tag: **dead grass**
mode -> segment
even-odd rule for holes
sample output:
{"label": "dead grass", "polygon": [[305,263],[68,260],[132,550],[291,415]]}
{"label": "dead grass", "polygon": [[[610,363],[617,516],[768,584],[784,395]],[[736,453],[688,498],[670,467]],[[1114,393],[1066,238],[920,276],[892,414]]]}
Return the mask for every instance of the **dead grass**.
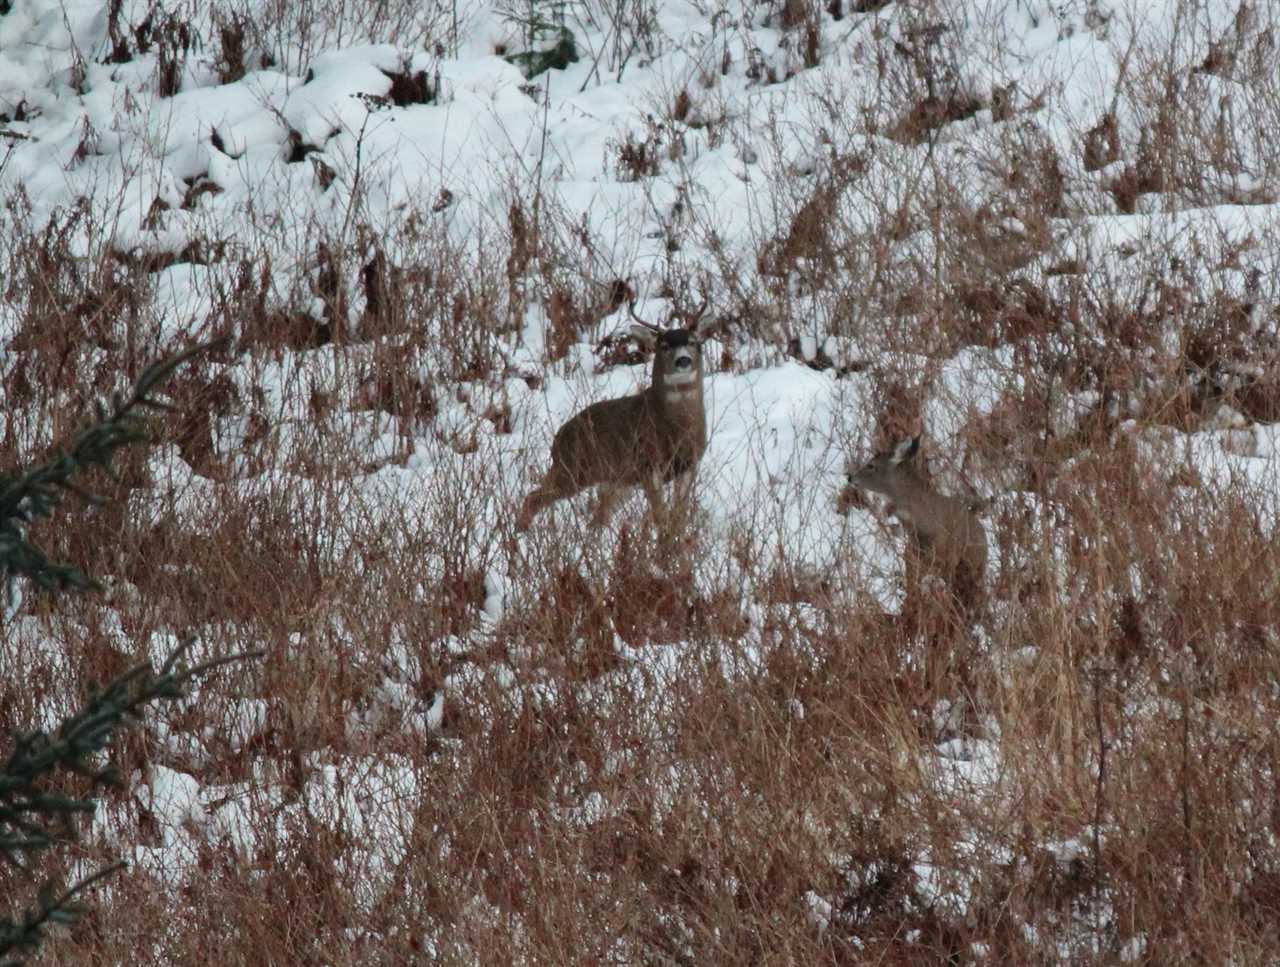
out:
{"label": "dead grass", "polygon": [[[1252,202],[1228,183],[1280,128],[1259,22],[1218,38],[1183,38],[1198,54],[1131,65],[1117,97],[1152,135],[1142,144],[1111,114],[1080,120],[1080,159],[1063,158],[1035,123],[1038,91],[988,103],[971,92],[929,3],[876,48],[894,123],[884,130],[850,110],[849,131],[887,151],[930,150],[929,161],[888,191],[875,156],[832,151],[779,187],[750,272],[723,258],[709,284],[724,315],[727,371],[779,359],[804,336],[829,336],[912,360],[877,374],[876,433],[917,430],[940,363],[965,350],[1007,350],[1007,381],[990,413],[963,421],[964,462],[942,468],[995,494],[984,511],[1000,561],[975,630],[926,593],[909,620],[885,615],[847,569],[820,574],[765,552],[766,525],[715,556],[698,530],[660,536],[632,503],[621,510],[604,542],[585,541],[571,506],[547,515],[521,558],[506,541],[486,440],[513,427],[504,381],[544,378],[512,366],[498,345],[532,304],[550,319],[543,364],[558,364],[635,290],[611,255],[528,186],[513,185],[506,217],[477,258],[452,248],[425,209],[400,238],[309,239],[318,259],[293,281],[298,308],[318,297],[325,311],[280,308],[259,252],[214,252],[210,329],[236,336],[234,351],[183,376],[157,436],[195,475],[174,494],[142,454],[93,486],[113,502],[74,510],[32,534],[47,549],[110,581],[106,595],[57,604],[31,596],[0,639],[0,721],[9,732],[39,721],[171,637],[196,632],[211,650],[269,649],[261,666],[231,672],[121,741],[114,754],[125,774],[171,767],[200,781],[205,812],[180,830],[194,853],[178,869],[157,869],[158,849],[94,894],[94,914],[43,952],[41,963],[295,963],[1269,963],[1280,948],[1278,548],[1263,510],[1275,480],[1195,479],[1185,469],[1185,433],[1276,419],[1274,289],[1242,290],[1231,273],[1278,258],[1275,238],[1183,251],[1175,268],[1157,241],[1138,241],[1121,269],[1087,244],[1089,210]],[[148,266],[111,257],[104,229],[74,210],[2,241],[6,310],[17,320],[3,366],[0,466],[18,465],[70,431],[91,399],[123,384],[152,353]],[[176,835],[132,778],[69,857],[83,864]],[[683,163],[675,147],[692,126],[687,95],[658,122],[611,145],[617,179],[642,182]],[[996,130],[980,144],[987,200],[960,201],[971,172],[928,148],[984,110]],[[807,63],[831,18],[883,5],[787,3],[772,6]],[[224,78],[280,51],[281,38],[229,14],[220,32]],[[1260,114],[1213,122],[1206,78],[1231,78]],[[713,213],[693,211],[673,241],[672,286],[682,286],[675,251],[709,242]],[[265,370],[282,360],[307,360],[289,388],[303,416],[271,399]],[[405,485],[374,501],[361,488],[376,469]],[[449,680],[440,727],[416,725]],[[373,452],[361,426],[386,426],[393,449]],[[877,198],[873,223],[853,217],[850,196]],[[71,252],[76,231],[102,242],[92,259]],[[1079,243],[1077,264],[1056,257],[1063,233]],[[426,452],[440,473],[425,482],[412,460]],[[21,877],[4,869],[0,892],[18,894]],[[510,598],[497,621],[486,610],[497,593]]]}

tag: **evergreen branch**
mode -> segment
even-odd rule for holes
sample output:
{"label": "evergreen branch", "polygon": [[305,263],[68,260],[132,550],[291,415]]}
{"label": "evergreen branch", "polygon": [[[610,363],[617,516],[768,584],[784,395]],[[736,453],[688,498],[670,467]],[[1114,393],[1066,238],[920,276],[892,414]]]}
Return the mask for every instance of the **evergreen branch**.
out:
{"label": "evergreen branch", "polygon": [[[188,639],[169,654],[156,672],[149,661],[140,663],[101,687],[92,688],[83,706],[64,719],[53,735],[39,729],[19,737],[12,753],[0,768],[0,859],[27,872],[19,857],[39,852],[74,834],[73,817],[96,808],[92,798],[70,796],[38,788],[53,773],[72,773],[89,778],[93,788],[119,780],[115,769],[99,762],[115,730],[138,718],[149,703],[182,699],[195,679],[229,663],[263,655],[261,650],[214,658],[187,669],[181,662],[195,639]],[[50,516],[68,491],[96,504],[102,501],[72,481],[72,475],[89,465],[97,465],[111,473],[110,462],[116,449],[147,438],[147,422],[134,411],[171,409],[151,395],[183,363],[216,343],[202,344],[146,368],[126,399],[113,395],[110,414],[100,405],[95,407],[96,421],[76,434],[69,447],[33,470],[0,475],[0,578],[7,591],[14,576],[25,576],[51,592],[98,586],[78,568],[53,562],[25,539],[24,527],[35,519]],[[0,967],[16,967],[37,951],[50,924],[72,925],[85,911],[77,898],[90,887],[126,866],[118,861],[64,889],[54,881],[40,889],[36,906],[25,913],[20,923],[0,916]]]}
{"label": "evergreen branch", "polygon": [[93,811],[93,801],[43,792],[35,787],[39,778],[59,770],[88,777],[95,786],[114,783],[118,778],[112,767],[95,765],[92,758],[105,749],[114,731],[129,720],[137,719],[145,705],[157,701],[173,701],[187,697],[186,688],[194,679],[226,664],[264,655],[261,649],[213,659],[189,669],[179,663],[195,639],[190,639],[174,650],[156,673],[148,661],[127,670],[104,687],[92,690],[85,706],[64,720],[52,736],[39,730],[20,736],[13,752],[0,771],[0,850],[7,854],[38,851],[48,846],[57,836],[36,819]]}
{"label": "evergreen branch", "polygon": [[83,906],[75,901],[77,896],[99,881],[125,868],[127,864],[123,861],[118,861],[84,878],[65,890],[61,890],[52,882],[41,889],[36,908],[25,913],[20,924],[8,918],[0,918],[0,955],[9,955],[16,952],[17,956],[0,962],[0,967],[20,967],[23,958],[34,953],[44,938],[44,930],[49,924],[71,925],[85,912]]}
{"label": "evergreen branch", "polygon": [[155,391],[180,366],[195,356],[226,342],[217,340],[199,345],[148,366],[138,378],[130,394],[124,398],[114,394],[110,414],[98,405],[96,421],[74,435],[69,450],[59,451],[45,463],[26,472],[0,473],[0,579],[7,587],[12,577],[26,576],[44,590],[88,589],[100,586],[75,566],[53,562],[25,538],[25,526],[37,519],[50,516],[61,501],[64,492],[72,492],[94,504],[102,500],[71,481],[73,474],[95,465],[110,470],[110,462],[116,450],[147,438],[147,423],[136,410],[169,410],[170,406],[152,397]]}
{"label": "evergreen branch", "polygon": [[[99,689],[92,690],[84,707],[64,720],[53,737],[40,730],[22,736],[0,772],[0,856],[20,866],[14,854],[38,852],[64,837],[49,829],[49,821],[94,810],[94,802],[41,791],[34,786],[42,777],[60,770],[85,775],[97,785],[115,782],[118,778],[113,768],[96,765],[89,759],[104,750],[116,728],[139,716],[148,703],[185,698],[193,680],[230,663],[263,656],[262,649],[214,658],[187,669],[180,662],[195,640],[190,638],[171,653],[156,672],[148,661],[138,664]],[[44,940],[44,929],[50,924],[71,924],[83,914],[83,907],[74,899],[89,887],[127,865],[120,861],[84,879],[64,891],[49,883],[41,891],[37,907],[25,914],[20,924],[0,917],[0,956],[7,956],[0,966],[19,965]]]}

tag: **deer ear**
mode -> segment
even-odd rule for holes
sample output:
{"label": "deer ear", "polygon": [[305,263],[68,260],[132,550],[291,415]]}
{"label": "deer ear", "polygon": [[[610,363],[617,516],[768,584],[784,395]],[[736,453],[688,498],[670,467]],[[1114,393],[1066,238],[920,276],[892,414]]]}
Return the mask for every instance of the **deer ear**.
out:
{"label": "deer ear", "polygon": [[891,458],[891,463],[897,465],[914,458],[918,451],[920,440],[919,435],[911,437],[905,438],[895,445]]}
{"label": "deer ear", "polygon": [[631,335],[645,347],[650,348],[656,343],[658,333],[649,327],[642,324],[633,323],[629,330]]}
{"label": "deer ear", "polygon": [[704,339],[716,326],[719,320],[713,316],[703,315],[697,322],[691,331],[694,336],[700,340]]}

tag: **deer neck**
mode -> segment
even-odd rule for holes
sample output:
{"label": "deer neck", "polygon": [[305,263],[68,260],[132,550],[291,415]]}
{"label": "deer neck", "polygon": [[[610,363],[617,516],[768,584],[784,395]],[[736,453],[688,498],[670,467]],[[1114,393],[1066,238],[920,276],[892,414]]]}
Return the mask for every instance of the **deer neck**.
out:
{"label": "deer neck", "polygon": [[944,528],[954,499],[939,493],[915,475],[899,482],[890,498],[894,501],[896,515],[919,533],[931,535]]}
{"label": "deer neck", "polygon": [[666,420],[683,426],[696,427],[706,424],[703,404],[702,381],[698,378],[686,384],[674,386],[652,385],[648,391],[651,405],[657,414]]}
{"label": "deer neck", "polygon": [[928,496],[931,488],[914,472],[904,471],[887,480],[883,491],[896,505],[910,507],[915,506],[928,500]]}

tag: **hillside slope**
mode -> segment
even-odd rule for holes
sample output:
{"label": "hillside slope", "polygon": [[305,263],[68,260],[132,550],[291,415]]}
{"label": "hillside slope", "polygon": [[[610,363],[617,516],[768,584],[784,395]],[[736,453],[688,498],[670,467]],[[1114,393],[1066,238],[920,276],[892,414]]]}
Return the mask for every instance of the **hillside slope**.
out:
{"label": "hillside slope", "polygon": [[[108,592],[56,609],[25,587],[3,612],[0,721],[12,731],[50,722],[93,682],[195,635],[193,658],[265,646],[266,662],[211,679],[190,703],[146,723],[114,752],[128,781],[100,810],[71,864],[123,853],[134,865],[95,892],[96,914],[43,955],[49,963],[305,963],[788,963],[1273,962],[1280,950],[1278,554],[1276,547],[1280,228],[1280,17],[1267,5],[1210,0],[1037,2],[425,3],[364,6],[11,1],[0,16],[0,467],[39,457],[159,354],[221,335],[230,342],[176,379],[154,446],[97,488],[114,499],[32,532],[49,551],[107,578]],[[554,506],[518,536],[515,512],[547,467],[554,430],[583,405],[644,387],[650,363],[627,333],[630,311],[662,325],[704,302],[716,324],[705,347],[709,443],[683,528],[656,528],[638,493],[595,530],[588,496]],[[977,507],[991,550],[983,604],[965,614],[944,583],[914,580],[906,534],[880,499],[844,490],[846,469],[898,438],[920,432],[932,485]]]}

